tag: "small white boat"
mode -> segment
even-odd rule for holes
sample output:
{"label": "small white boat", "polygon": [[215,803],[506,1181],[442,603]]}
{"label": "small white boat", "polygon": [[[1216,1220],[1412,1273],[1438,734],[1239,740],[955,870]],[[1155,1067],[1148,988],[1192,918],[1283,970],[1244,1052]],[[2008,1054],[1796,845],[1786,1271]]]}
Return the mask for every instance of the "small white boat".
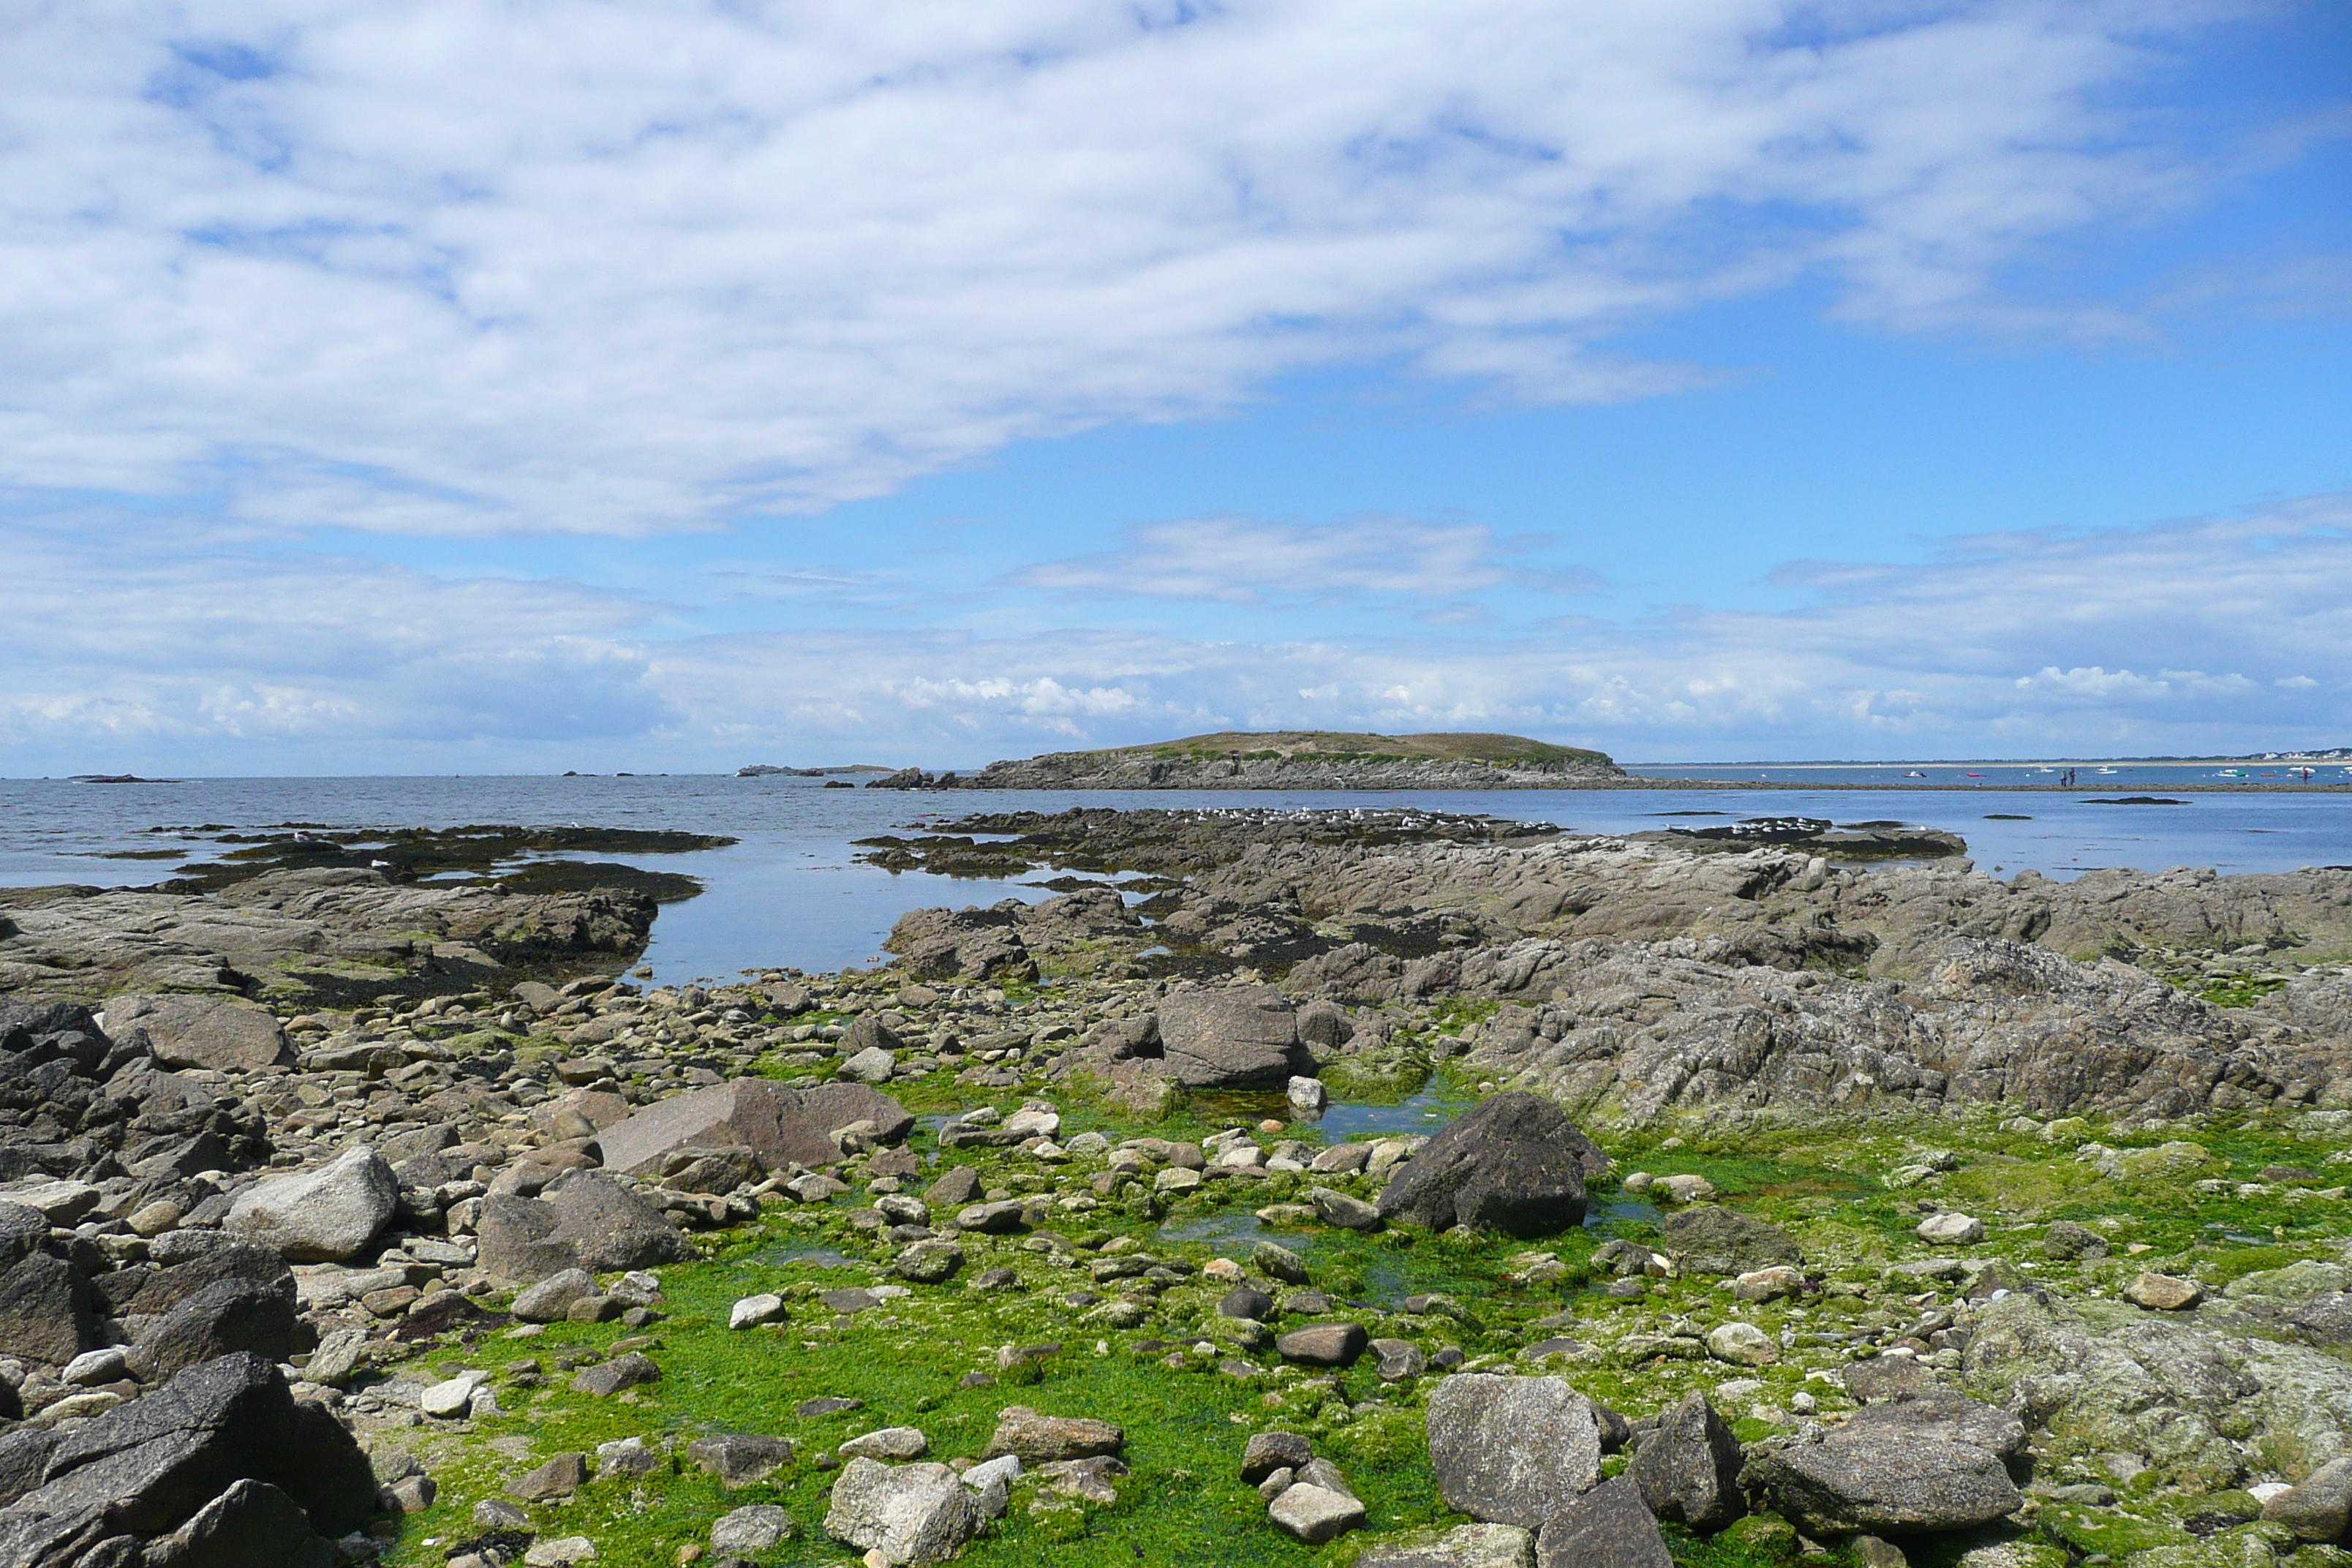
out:
{"label": "small white boat", "polygon": [[1916,770],[1906,771],[1904,776],[1907,778],[1924,779],[1927,776],[1923,772]]}

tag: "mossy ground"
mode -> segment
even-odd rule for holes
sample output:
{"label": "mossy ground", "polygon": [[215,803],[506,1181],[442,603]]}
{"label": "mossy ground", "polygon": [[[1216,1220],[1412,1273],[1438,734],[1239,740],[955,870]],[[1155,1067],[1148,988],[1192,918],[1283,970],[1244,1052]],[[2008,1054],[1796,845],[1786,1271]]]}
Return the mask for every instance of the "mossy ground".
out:
{"label": "mossy ground", "polygon": [[[1376,1536],[1456,1522],[1439,1500],[1421,1425],[1427,1383],[1382,1385],[1369,1360],[1334,1378],[1260,1357],[1252,1379],[1218,1370],[1233,1348],[1199,1354],[1223,1287],[1196,1275],[1159,1293],[1141,1324],[1119,1330],[1066,1295],[1089,1289],[1110,1300],[1124,1284],[1093,1283],[1091,1264],[1123,1248],[1199,1265],[1271,1237],[1302,1254],[1339,1318],[1493,1367],[1552,1372],[1633,1417],[1740,1379],[1754,1385],[1717,1401],[1746,1439],[1780,1428],[1801,1391],[1830,1415],[1851,1405],[1829,1373],[1850,1351],[1807,1349],[1827,1334],[1907,1321],[1918,1299],[1883,1270],[1936,1252],[1915,1236],[1923,1201],[1978,1215],[1991,1234],[1966,1255],[2001,1258],[2077,1297],[2109,1296],[2142,1268],[2194,1276],[2211,1289],[2302,1258],[2338,1259],[2346,1226],[2341,1194],[2261,1176],[2266,1165],[2319,1169],[2351,1138],[2305,1139],[2290,1118],[2267,1115],[2120,1136],[2095,1126],[1969,1120],[1712,1130],[1697,1123],[1603,1138],[1620,1170],[1703,1174],[1728,1205],[1790,1227],[1829,1288],[1800,1301],[1738,1306],[1714,1279],[1654,1279],[1638,1296],[1608,1297],[1591,1260],[1601,1241],[1654,1235],[1658,1211],[1606,1184],[1583,1230],[1538,1242],[1265,1225],[1255,1214],[1329,1179],[1292,1174],[1216,1182],[1165,1205],[1133,1192],[1051,1221],[1066,1248],[1039,1237],[963,1237],[969,1260],[959,1278],[843,1319],[813,1298],[824,1289],[887,1281],[891,1249],[852,1221],[863,1191],[823,1206],[769,1208],[758,1223],[712,1236],[709,1260],[664,1270],[669,1317],[651,1331],[664,1381],[615,1400],[572,1393],[563,1357],[602,1352],[630,1330],[559,1323],[539,1337],[430,1345],[406,1375],[490,1369],[508,1413],[459,1430],[413,1434],[443,1490],[436,1509],[405,1522],[390,1561],[427,1565],[471,1534],[470,1507],[550,1455],[629,1436],[681,1439],[653,1477],[594,1481],[572,1502],[532,1509],[541,1535],[589,1535],[609,1563],[669,1563],[725,1510],[751,1501],[782,1504],[801,1534],[768,1559],[780,1565],[853,1562],[821,1531],[831,1474],[812,1461],[854,1434],[893,1424],[920,1426],[936,1458],[981,1455],[1003,1405],[1121,1423],[1132,1471],[1111,1507],[1083,1504],[1024,1483],[1005,1519],[965,1554],[978,1567],[1046,1560],[1080,1568],[1116,1564],[1349,1563]],[[1279,1533],[1234,1472],[1246,1435],[1267,1427],[1302,1431],[1343,1468],[1369,1507],[1371,1533],[1310,1549]],[[990,1102],[1008,1112],[1036,1090],[959,1089],[943,1074],[892,1089],[927,1120],[913,1142],[929,1159],[980,1166],[990,1187],[1078,1194],[1099,1161],[1047,1167],[1005,1151],[935,1151],[938,1115]],[[683,1438],[729,1429],[790,1436],[800,1455],[772,1480],[729,1493],[682,1461]],[[1267,1112],[1272,1098],[1200,1099],[1150,1126],[1060,1094],[1065,1131],[1194,1139]],[[2053,1511],[2036,1539],[2081,1552],[2101,1528],[2176,1542],[2189,1498],[2143,1498],[2102,1526]],[[1706,1541],[1675,1538],[1677,1561],[1719,1568],[1793,1562],[1793,1535],[1761,1521]],[[1750,1370],[1691,1355],[1692,1333],[1737,1315],[1797,1344],[1787,1361]],[[2207,1152],[2194,1172],[2136,1181],[2104,1175],[2077,1146],[2094,1136],[2114,1150],[2191,1139]],[[2045,1258],[2040,1237],[2061,1218],[2092,1225],[2114,1244],[2110,1258],[2084,1263]],[[1036,1382],[961,1387],[973,1372],[998,1375],[997,1348],[1059,1341]],[[730,1333],[729,1304],[761,1290],[787,1296],[789,1323]],[[1524,1348],[1555,1334],[1593,1342],[1601,1354],[1528,1362]],[[858,1413],[803,1420],[793,1407],[818,1395],[862,1399]],[[499,1369],[525,1356],[546,1366],[545,1388],[516,1389]],[[1636,1361],[1607,1349],[1636,1333],[1678,1342]],[[1001,1265],[1019,1271],[1019,1291],[972,1289],[973,1276]],[[1452,1297],[1452,1308],[1408,1316],[1402,1299],[1428,1291]],[[1433,1093],[1451,1104],[1474,1097],[1473,1086],[1441,1073]],[[1948,1541],[1913,1555],[1921,1563],[1962,1545]]]}

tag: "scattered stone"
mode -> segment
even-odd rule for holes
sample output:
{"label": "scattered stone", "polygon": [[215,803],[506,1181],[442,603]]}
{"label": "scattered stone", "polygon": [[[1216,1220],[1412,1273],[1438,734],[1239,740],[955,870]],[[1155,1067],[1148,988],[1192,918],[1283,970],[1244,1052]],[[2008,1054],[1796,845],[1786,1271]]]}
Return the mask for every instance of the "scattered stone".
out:
{"label": "scattered stone", "polygon": [[1986,1233],[1984,1224],[1979,1219],[1957,1211],[1947,1211],[1934,1215],[1924,1220],[1916,1228],[1916,1234],[1923,1240],[1937,1246],[1969,1245],[1982,1240]]}
{"label": "scattered stone", "polygon": [[2145,1309],[2168,1312],[2187,1310],[2199,1305],[2205,1299],[2202,1288],[2193,1280],[2151,1272],[2143,1272],[2124,1287],[2120,1294],[2127,1300]]}
{"label": "scattered stone", "polygon": [[796,1528],[785,1509],[773,1505],[749,1505],[723,1514],[711,1527],[709,1538],[712,1550],[722,1553],[756,1555],[770,1552],[782,1543],[794,1538]]}
{"label": "scattered stone", "polygon": [[1307,1465],[1314,1457],[1307,1438],[1289,1432],[1271,1431],[1253,1435],[1245,1444],[1240,1478],[1247,1484],[1256,1486],[1278,1470],[1296,1470]]}
{"label": "scattered stone", "polygon": [[785,1305],[782,1297],[772,1293],[763,1293],[740,1299],[734,1302],[730,1310],[728,1326],[731,1330],[740,1331],[777,1321],[785,1317]]}
{"label": "scattered stone", "polygon": [[1355,1323],[1315,1324],[1281,1335],[1276,1342],[1276,1352],[1286,1360],[1310,1365],[1341,1367],[1351,1365],[1363,1352],[1369,1342],[1364,1328]]}
{"label": "scattered stone", "polygon": [[1367,1514],[1363,1504],[1353,1497],[1318,1485],[1299,1483],[1284,1489],[1272,1502],[1267,1512],[1274,1522],[1292,1536],[1309,1544],[1322,1544],[1365,1525]]}
{"label": "scattered stone", "polygon": [[1738,1365],[1759,1366],[1769,1364],[1780,1360],[1780,1345],[1754,1323],[1733,1321],[1717,1326],[1706,1337],[1706,1348],[1709,1354],[1718,1360]]}
{"label": "scattered stone", "polygon": [[640,1352],[632,1352],[607,1362],[585,1368],[573,1378],[571,1386],[573,1391],[601,1396],[608,1396],[636,1386],[659,1381],[662,1373],[656,1364]]}
{"label": "scattered stone", "polygon": [[918,1458],[929,1450],[928,1436],[918,1428],[904,1426],[881,1428],[854,1437],[839,1445],[836,1451],[844,1458],[858,1458],[903,1460]]}
{"label": "scattered stone", "polygon": [[594,1278],[586,1271],[576,1268],[561,1270],[517,1294],[510,1308],[511,1314],[520,1321],[543,1323],[564,1321],[573,1303],[596,1293]]}
{"label": "scattered stone", "polygon": [[1124,1431],[1116,1425],[1093,1419],[1046,1415],[1026,1406],[1015,1405],[1000,1410],[998,1425],[982,1457],[984,1460],[1012,1454],[1032,1468],[1052,1462],[1099,1457],[1116,1457],[1123,1450]]}
{"label": "scattered stone", "polygon": [[1802,1262],[1796,1238],[1777,1226],[1727,1208],[1711,1205],[1680,1211],[1666,1217],[1660,1226],[1664,1250],[1677,1270],[1684,1275],[1736,1276],[1778,1265],[1794,1267]]}
{"label": "scattered stone", "polygon": [[788,1439],[757,1435],[731,1434],[695,1439],[687,1446],[687,1458],[706,1473],[717,1477],[730,1489],[762,1481],[793,1458],[793,1446]]}
{"label": "scattered stone", "polygon": [[507,1483],[504,1489],[510,1496],[527,1502],[541,1502],[576,1492],[588,1483],[587,1456],[580,1451],[557,1454],[532,1470]]}

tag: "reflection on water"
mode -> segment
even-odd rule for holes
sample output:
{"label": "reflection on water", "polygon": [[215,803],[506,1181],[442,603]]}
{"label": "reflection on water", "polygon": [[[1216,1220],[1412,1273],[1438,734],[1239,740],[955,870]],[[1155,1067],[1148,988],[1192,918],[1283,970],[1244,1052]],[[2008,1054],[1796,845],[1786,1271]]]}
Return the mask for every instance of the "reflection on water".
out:
{"label": "reflection on water", "polygon": [[1333,1104],[1316,1124],[1328,1142],[1339,1142],[1361,1134],[1436,1133],[1468,1103],[1458,1099],[1450,1100],[1433,1086],[1394,1104]]}

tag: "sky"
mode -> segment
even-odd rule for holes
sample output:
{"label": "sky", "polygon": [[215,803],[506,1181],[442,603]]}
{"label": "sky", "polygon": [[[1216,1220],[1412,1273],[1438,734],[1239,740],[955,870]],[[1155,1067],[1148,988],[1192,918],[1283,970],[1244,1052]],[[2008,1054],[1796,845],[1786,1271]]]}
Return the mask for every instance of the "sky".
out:
{"label": "sky", "polygon": [[679,771],[865,762],[937,767],[1230,728],[1506,731],[1602,749],[1625,761],[2181,754],[2352,743],[2352,9],[2321,0],[1003,0],[996,4],[588,0],[37,0],[0,9],[0,559],[14,580],[0,659],[0,774]]}

